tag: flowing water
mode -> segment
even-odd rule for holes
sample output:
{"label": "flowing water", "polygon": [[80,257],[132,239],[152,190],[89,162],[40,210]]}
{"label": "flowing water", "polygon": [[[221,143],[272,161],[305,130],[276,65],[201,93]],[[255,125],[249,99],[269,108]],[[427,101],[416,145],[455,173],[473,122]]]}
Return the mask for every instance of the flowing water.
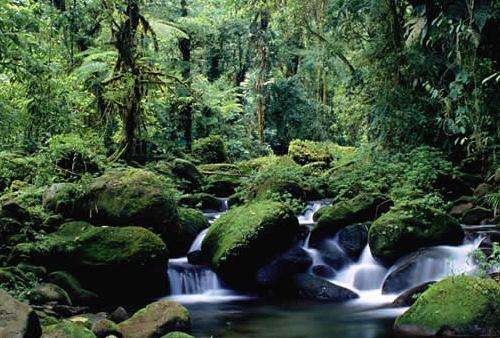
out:
{"label": "flowing water", "polygon": [[[329,281],[352,290],[359,295],[358,299],[342,304],[312,304],[304,301],[272,302],[248,295],[243,295],[231,290],[220,281],[216,274],[207,267],[190,264],[186,258],[172,259],[169,263],[168,274],[170,282],[171,295],[166,298],[182,302],[191,311],[193,326],[193,334],[197,337],[246,337],[251,338],[310,337],[373,338],[392,337],[392,325],[395,317],[404,312],[404,308],[392,308],[388,307],[401,292],[425,282],[438,280],[453,274],[472,272],[475,267],[468,255],[479,245],[480,238],[466,240],[462,246],[439,246],[422,250],[412,256],[412,264],[408,266],[408,258],[402,259],[389,268],[378,263],[372,255],[368,244],[358,259],[353,261],[345,256],[346,262]],[[404,270],[405,288],[397,293],[383,294],[383,284],[400,270]],[[331,201],[310,202],[306,211],[298,217],[300,224],[310,227],[314,226],[313,216],[316,211]],[[312,258],[313,266],[326,264],[321,251],[309,246],[309,236],[304,242],[303,247]],[[208,212],[204,215],[212,223],[222,214],[228,210],[227,200],[221,198],[221,210]],[[326,241],[327,250],[343,253],[337,236]],[[199,251],[207,231],[203,230],[191,245],[190,252]]]}

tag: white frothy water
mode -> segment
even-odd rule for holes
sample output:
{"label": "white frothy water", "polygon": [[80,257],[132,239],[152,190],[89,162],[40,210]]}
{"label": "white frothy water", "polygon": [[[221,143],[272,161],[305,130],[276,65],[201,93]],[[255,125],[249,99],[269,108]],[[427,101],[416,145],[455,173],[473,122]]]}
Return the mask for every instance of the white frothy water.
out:
{"label": "white frothy water", "polygon": [[[374,258],[367,244],[357,261],[348,263],[329,281],[335,284],[349,289],[357,293],[360,297],[353,303],[372,305],[380,305],[392,303],[399,294],[383,294],[382,289],[384,282],[389,275],[400,267],[405,261],[405,257],[390,268],[385,267]],[[479,246],[480,238],[473,241],[467,240],[460,246],[439,246],[423,249],[420,255],[413,259],[410,271],[405,277],[408,285],[407,289],[420,285],[426,282],[439,280],[451,275],[472,273],[476,267],[469,255]],[[311,202],[305,213],[298,217],[300,224],[311,227],[316,223],[312,220],[314,213],[327,203],[321,201]],[[309,246],[309,234],[303,246],[313,260],[313,266],[325,264],[320,251]],[[327,246],[332,246],[332,251],[338,250],[343,251],[338,242],[338,237],[323,242]]]}
{"label": "white frothy water", "polygon": [[201,250],[202,243],[209,229],[208,228],[200,232],[200,233],[193,242],[188,252],[189,253]]}
{"label": "white frothy water", "polygon": [[[237,294],[234,290],[225,289],[217,274],[206,266],[189,264],[187,257],[176,259],[170,259],[167,273],[169,278],[170,288],[170,296],[165,298],[183,303],[224,302],[247,299],[247,296]],[[228,199],[221,199],[221,212],[205,213],[205,217],[212,223],[228,210]],[[202,243],[209,229],[207,228],[198,234],[191,246],[188,252],[189,253],[201,250]]]}

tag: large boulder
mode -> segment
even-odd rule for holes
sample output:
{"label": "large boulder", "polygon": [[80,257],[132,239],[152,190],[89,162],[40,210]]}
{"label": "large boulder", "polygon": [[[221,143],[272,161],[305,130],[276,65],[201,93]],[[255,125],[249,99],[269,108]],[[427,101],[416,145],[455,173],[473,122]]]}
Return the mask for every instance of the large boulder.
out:
{"label": "large boulder", "polygon": [[384,196],[376,194],[367,194],[363,193],[352,199],[340,202],[328,207],[323,208],[320,213],[317,223],[312,232],[311,237],[312,243],[325,238],[335,235],[338,231],[347,226],[357,223],[365,222],[374,220],[383,213],[388,211],[392,204]]}
{"label": "large boulder", "polygon": [[51,283],[57,285],[66,291],[74,303],[84,305],[92,305],[98,302],[99,296],[93,292],[84,289],[81,284],[74,276],[69,273],[65,271],[56,271],[49,274],[48,279]]}
{"label": "large boulder", "polygon": [[177,303],[169,301],[157,301],[136,312],[130,319],[118,324],[118,328],[125,338],[157,338],[174,331],[190,332],[191,328],[191,321],[189,313],[187,309],[181,305]]}
{"label": "large boulder", "polygon": [[353,259],[358,259],[366,246],[368,242],[368,233],[371,223],[362,223],[348,226],[342,229],[338,233],[338,244],[349,257]]}
{"label": "large boulder", "polygon": [[180,228],[181,228],[179,236],[167,238],[167,245],[168,245],[171,257],[185,257],[191,245],[199,233],[203,230],[209,227],[210,224],[204,216],[202,212],[194,209],[184,208],[179,208]]}
{"label": "large boulder", "polygon": [[54,284],[48,283],[44,283],[38,285],[35,289],[30,292],[29,297],[31,304],[43,305],[49,303],[56,303],[62,305],[72,305],[71,299],[66,291],[60,287]]}
{"label": "large boulder", "polygon": [[220,197],[229,197],[235,193],[237,188],[241,185],[241,180],[237,177],[215,175],[208,177],[204,190],[208,193]]}
{"label": "large boulder", "polygon": [[173,195],[166,186],[161,177],[149,171],[132,168],[109,171],[94,180],[85,195],[84,199],[89,212],[89,219],[94,223],[115,226],[136,226],[149,228],[164,238],[175,236],[179,233],[179,226],[177,208]]}
{"label": "large boulder", "polygon": [[311,266],[313,262],[307,251],[300,247],[294,247],[285,253],[276,257],[273,261],[259,269],[256,276],[257,283],[260,288],[266,289],[278,286],[283,280],[288,278],[295,274],[307,271],[307,269]]}
{"label": "large boulder", "polygon": [[356,293],[350,290],[332,283],[320,277],[305,273],[301,273],[293,276],[290,280],[283,284],[281,291],[284,292],[286,296],[291,298],[325,302],[343,302],[355,299],[359,297]]}
{"label": "large boulder", "polygon": [[213,163],[221,163],[228,162],[228,157],[225,143],[220,136],[213,135],[206,138],[198,139],[193,143],[192,152],[193,156],[201,162],[206,164]]}
{"label": "large boulder", "polygon": [[395,321],[395,330],[402,335],[423,336],[487,336],[498,337],[500,333],[500,284],[492,279],[483,279],[466,276],[454,276],[441,281],[432,286],[420,296],[413,306]]}
{"label": "large boulder", "polygon": [[196,166],[191,162],[187,160],[181,159],[175,159],[172,163],[172,168],[171,170],[175,177],[176,177],[182,181],[180,183],[183,190],[192,191],[200,188],[203,181],[203,176]]}
{"label": "large boulder", "polygon": [[237,287],[253,286],[255,282],[255,274],[262,267],[270,262],[273,258],[289,249],[293,245],[299,230],[299,223],[292,210],[283,204],[268,200],[254,201],[247,205],[231,209],[228,213],[223,215],[212,224],[202,244],[202,251],[213,269],[227,282]]}
{"label": "large boulder", "polygon": [[42,195],[42,204],[44,208],[55,213],[60,214],[66,217],[85,217],[85,211],[80,208],[79,201],[81,192],[77,184],[71,183],[55,183],[47,188]]}
{"label": "large boulder", "polygon": [[40,337],[42,333],[38,317],[33,309],[28,305],[20,302],[13,298],[6,292],[0,289],[0,337],[11,338],[35,338]]}
{"label": "large boulder", "polygon": [[23,260],[46,266],[52,269],[64,269],[74,274],[84,287],[110,299],[123,299],[123,294],[128,294],[128,297],[139,298],[155,295],[165,291],[165,280],[164,267],[168,260],[168,251],[166,246],[160,238],[147,229],[136,227],[96,227],[84,222],[72,222],[63,224],[57,232],[47,236],[36,242],[19,244],[15,248],[13,255],[13,260]]}
{"label": "large boulder", "polygon": [[452,217],[429,207],[423,207],[417,206],[413,207],[405,205],[394,209],[383,215],[372,224],[369,233],[369,243],[373,256],[386,263],[391,263],[403,256],[423,247],[448,244],[453,245],[462,244],[464,233],[458,222]]}

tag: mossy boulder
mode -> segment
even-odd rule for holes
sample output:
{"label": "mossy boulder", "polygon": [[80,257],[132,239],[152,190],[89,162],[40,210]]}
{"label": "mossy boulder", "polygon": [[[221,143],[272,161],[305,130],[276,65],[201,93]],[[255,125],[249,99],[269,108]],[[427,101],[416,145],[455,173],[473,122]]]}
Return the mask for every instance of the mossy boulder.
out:
{"label": "mossy boulder", "polygon": [[288,150],[288,154],[293,160],[299,164],[304,165],[323,162],[323,163],[328,164],[346,154],[354,153],[355,148],[347,147],[343,147],[331,142],[319,142],[309,141],[295,140],[290,143]]}
{"label": "mossy boulder", "polygon": [[174,176],[181,180],[180,184],[184,191],[192,191],[200,188],[202,184],[204,178],[201,173],[193,163],[187,160],[178,158],[172,162],[172,167],[171,171]]}
{"label": "mossy boulder", "polygon": [[178,236],[167,239],[167,244],[169,248],[171,257],[181,257],[186,255],[192,243],[201,231],[209,227],[210,224],[204,216],[203,213],[197,210],[188,208],[179,208],[180,227],[181,227],[180,233]]}
{"label": "mossy boulder", "polygon": [[92,182],[85,198],[89,212],[89,218],[94,223],[115,226],[136,226],[149,228],[164,238],[177,235],[179,230],[177,207],[174,197],[161,177],[147,170],[129,168],[127,169],[109,171]]}
{"label": "mossy boulder", "polygon": [[118,327],[125,337],[144,338],[149,338],[160,337],[170,332],[177,331],[186,332],[190,332],[191,328],[191,320],[188,310],[183,306],[175,302],[169,301],[157,301],[136,312],[131,318],[119,324]]}
{"label": "mossy boulder", "polygon": [[109,336],[114,336],[120,338],[124,337],[123,336],[118,327],[118,325],[110,320],[106,319],[101,319],[93,324],[92,327],[92,332],[99,338],[105,338]]}
{"label": "mossy boulder", "polygon": [[66,320],[57,324],[48,326],[43,328],[43,333],[42,338],[96,338],[93,332],[87,328],[83,325]]}
{"label": "mossy boulder", "polygon": [[395,330],[404,335],[433,336],[451,335],[456,336],[490,336],[498,337],[500,333],[500,284],[492,279],[483,279],[466,276],[458,276],[445,279],[433,285],[419,297],[413,306],[395,321]]}
{"label": "mossy boulder", "polygon": [[210,194],[214,195],[218,197],[228,197],[234,194],[236,190],[241,184],[241,180],[237,177],[214,175],[207,178],[207,182],[204,187],[204,191]]}
{"label": "mossy boulder", "polygon": [[244,206],[234,208],[214,222],[210,228],[202,244],[202,252],[214,270],[218,272],[224,280],[236,287],[254,286],[256,272],[263,266],[270,262],[274,257],[290,248],[296,238],[299,231],[299,222],[291,210],[283,204],[268,200],[259,200]]}
{"label": "mossy boulder", "polygon": [[63,289],[57,285],[50,283],[44,283],[37,286],[34,290],[30,292],[29,297],[31,304],[42,305],[53,302],[62,305],[72,305],[72,302],[67,292]]}
{"label": "mossy boulder", "polygon": [[221,137],[216,135],[213,135],[206,138],[199,139],[194,141],[192,149],[192,155],[202,163],[208,164],[213,163],[221,163],[228,162],[228,157],[225,143]]}
{"label": "mossy boulder", "polygon": [[494,213],[492,210],[482,207],[474,207],[465,211],[461,219],[461,223],[467,225],[478,225],[482,223],[482,222],[486,220],[490,220],[494,218]]}
{"label": "mossy boulder", "polygon": [[81,284],[74,276],[69,273],[65,271],[56,271],[48,274],[48,280],[52,283],[59,286],[67,292],[73,302],[77,304],[86,305],[92,305],[98,302],[99,296],[93,292],[83,289]]}
{"label": "mossy boulder", "polygon": [[166,282],[163,269],[168,259],[168,250],[162,240],[156,235],[147,229],[136,227],[96,227],[84,222],[72,222],[63,224],[57,232],[47,236],[36,242],[19,244],[14,248],[13,259],[27,261],[42,265],[52,269],[63,269],[72,273],[81,282],[83,287],[109,299],[122,299],[124,293],[139,298],[164,292]]}
{"label": "mossy boulder", "polygon": [[71,183],[55,183],[47,188],[42,195],[42,204],[44,208],[54,213],[61,214],[66,217],[81,217],[85,216],[84,210],[81,209],[79,205],[79,200],[81,197],[81,191],[77,184]]}
{"label": "mossy boulder", "polygon": [[447,244],[452,245],[462,244],[464,233],[458,222],[452,217],[437,210],[429,207],[414,205],[403,205],[394,208],[376,220],[370,228],[368,241],[373,255],[380,260],[384,262],[391,263],[405,255],[424,247]]}
{"label": "mossy boulder", "polygon": [[339,202],[331,206],[325,207],[321,209],[313,216],[317,219],[317,223],[314,228],[311,235],[311,239],[313,243],[334,235],[340,230],[347,226],[355,224],[374,220],[383,213],[388,211],[392,204],[387,198],[382,195],[376,194],[361,194],[352,199]]}
{"label": "mossy boulder", "polygon": [[218,211],[221,207],[221,200],[210,194],[204,193],[195,193],[193,194],[187,194],[182,196],[179,201],[179,205],[193,208],[203,210],[213,210]]}

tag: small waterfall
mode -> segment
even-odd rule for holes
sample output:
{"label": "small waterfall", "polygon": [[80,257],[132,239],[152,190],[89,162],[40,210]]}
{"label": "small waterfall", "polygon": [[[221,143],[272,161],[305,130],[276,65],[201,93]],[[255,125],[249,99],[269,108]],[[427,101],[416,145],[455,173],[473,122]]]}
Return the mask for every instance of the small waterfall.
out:
{"label": "small waterfall", "polygon": [[216,274],[209,269],[203,266],[199,266],[191,265],[186,258],[182,258],[178,259],[173,259],[169,261],[169,265],[168,274],[170,282],[170,290],[172,295],[186,295],[201,294],[209,290],[215,290],[220,288],[221,284]]}
{"label": "small waterfall", "polygon": [[[463,273],[471,273],[476,269],[469,254],[479,245],[481,239],[477,238],[473,240],[466,240],[462,246],[439,246],[421,249],[417,256],[413,254],[399,260],[394,266],[387,268],[375,260],[367,244],[358,260],[354,262],[349,262],[337,272],[334,278],[328,280],[333,283],[345,287],[357,293],[361,297],[355,302],[377,305],[387,304],[393,301],[399,293],[426,282],[439,280],[447,276]],[[319,265],[328,265],[323,258],[324,251],[345,253],[339,244],[337,236],[323,242],[323,247],[319,250],[309,246],[310,233],[304,242],[303,247],[309,254],[313,261],[312,267]],[[382,294],[384,283],[396,270],[406,268],[404,275],[406,287],[401,291],[394,293]],[[310,203],[304,214],[298,217],[299,223],[312,228],[315,223],[313,219],[313,214],[324,205],[328,205],[328,201],[316,201]],[[411,259],[411,265],[407,264],[409,259]]]}
{"label": "small waterfall", "polygon": [[[170,259],[167,272],[170,285],[170,295],[166,298],[184,303],[213,302],[221,302],[248,299],[248,296],[238,295],[233,291],[224,288],[222,283],[215,272],[205,266],[189,264],[187,257],[176,259]],[[228,210],[228,199],[221,199],[221,212],[203,213],[208,221],[212,223]],[[191,245],[188,253],[201,250],[202,243],[209,229],[206,229],[199,233]]]}
{"label": "small waterfall", "polygon": [[193,242],[188,252],[189,253],[201,250],[202,243],[205,237],[208,232],[209,228],[208,228],[199,233],[198,235]]}

